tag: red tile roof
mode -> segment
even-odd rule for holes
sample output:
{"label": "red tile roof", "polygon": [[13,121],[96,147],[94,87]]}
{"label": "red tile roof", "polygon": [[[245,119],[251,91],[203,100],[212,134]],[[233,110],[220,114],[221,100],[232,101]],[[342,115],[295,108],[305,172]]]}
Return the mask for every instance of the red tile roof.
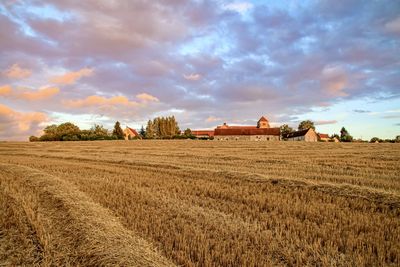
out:
{"label": "red tile roof", "polygon": [[139,136],[139,135],[136,130],[129,127],[127,127],[135,136]]}
{"label": "red tile roof", "polygon": [[253,127],[255,128],[243,127],[238,126],[234,128],[230,127],[225,129],[223,128],[216,128],[214,131],[215,136],[220,135],[218,136],[238,135],[272,135],[279,136],[280,134],[280,128],[259,128]]}
{"label": "red tile roof", "polygon": [[328,140],[329,136],[328,134],[324,134],[320,133],[317,135],[321,138],[327,138]]}

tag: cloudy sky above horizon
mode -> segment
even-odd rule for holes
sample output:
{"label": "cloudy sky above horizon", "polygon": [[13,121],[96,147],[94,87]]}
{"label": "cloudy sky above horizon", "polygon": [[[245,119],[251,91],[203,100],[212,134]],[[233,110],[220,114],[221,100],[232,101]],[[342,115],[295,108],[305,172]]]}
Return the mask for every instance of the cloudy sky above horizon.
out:
{"label": "cloudy sky above horizon", "polygon": [[29,135],[39,135],[45,125],[70,121],[83,128],[89,128],[96,123],[111,128],[116,120],[137,129],[152,117],[175,115],[182,129],[212,128],[222,123],[252,125],[264,114],[275,127],[285,123],[296,127],[301,120],[310,119],[317,123],[317,131],[330,134],[338,133],[343,125],[354,137],[368,139],[374,136],[393,138],[400,133],[400,1],[233,1],[217,0],[213,1],[155,0],[151,1],[75,0],[0,0],[0,140],[26,140]]}

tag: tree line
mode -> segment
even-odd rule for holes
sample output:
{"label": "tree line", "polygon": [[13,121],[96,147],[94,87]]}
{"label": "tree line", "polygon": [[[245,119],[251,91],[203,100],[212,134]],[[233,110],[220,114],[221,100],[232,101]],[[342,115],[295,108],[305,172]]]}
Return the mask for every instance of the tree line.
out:
{"label": "tree line", "polygon": [[[338,134],[334,134],[329,137],[332,138],[336,138],[342,142],[367,142],[369,141],[359,140],[355,140],[351,134],[347,131],[345,127],[342,127],[340,131],[340,135]],[[301,121],[298,126],[298,131],[304,130],[312,128],[314,130],[315,130],[315,126],[313,121],[309,120],[304,120],[306,121]],[[393,139],[384,139],[384,140],[377,137],[375,137],[371,138],[369,142],[373,143],[377,142],[382,143],[380,142],[400,143],[400,135]],[[284,124],[280,126],[281,135],[284,136],[295,131],[292,127],[288,126],[288,124]]]}
{"label": "tree line", "polygon": [[70,122],[62,123],[58,125],[54,124],[48,126],[44,128],[43,133],[40,137],[30,136],[29,141],[33,142],[38,141],[81,141],[104,140],[119,140],[124,139],[124,133],[118,121],[115,123],[114,130],[110,131],[101,125],[95,125],[88,130],[82,130],[77,126]]}
{"label": "tree line", "polygon": [[[95,125],[88,130],[82,130],[77,126],[70,122],[62,123],[58,125],[54,124],[48,126],[44,128],[43,133],[40,137],[30,136],[29,141],[33,142],[40,141],[82,141],[105,140],[121,140],[125,137],[123,129],[122,129],[119,121],[117,121],[112,131],[110,131],[101,125]],[[190,129],[186,129],[182,135],[178,123],[173,115],[169,117],[158,117],[148,121],[146,128],[142,126],[139,132],[139,135],[133,139],[177,139],[196,138],[192,134]]]}
{"label": "tree line", "polygon": [[[336,138],[342,142],[352,142],[353,140],[353,136],[351,136],[349,132],[344,128],[346,127],[342,127],[340,131],[340,135],[336,134],[331,135],[330,138]],[[312,128],[314,131],[315,129],[315,125],[313,121],[309,120],[304,120],[306,121],[301,121],[298,126],[298,131],[304,130]],[[284,124],[280,126],[281,134],[283,136],[296,131],[294,129],[286,124]]]}
{"label": "tree line", "polygon": [[[117,121],[112,131],[110,131],[102,126],[96,124],[88,130],[82,130],[77,126],[70,122],[63,123],[58,125],[54,124],[48,126],[44,128],[43,133],[40,137],[30,136],[29,141],[33,142],[38,141],[81,141],[104,140],[120,140],[124,139],[124,132],[121,127],[119,121]],[[196,138],[188,127],[183,133],[182,133],[174,116],[167,117],[158,117],[148,121],[146,127],[142,126],[139,132],[139,136],[133,138],[148,139],[194,139]],[[363,141],[361,140],[354,140],[352,136],[344,127],[341,127],[340,134],[334,134],[329,137],[332,138],[336,138],[342,142]],[[312,129],[315,130],[314,122],[310,120],[306,120],[299,123],[298,130]],[[387,139],[383,140],[377,137],[371,138],[370,142],[387,142],[396,143],[400,142],[400,136],[398,136],[394,139]],[[295,131],[296,130],[286,124],[280,126],[281,135],[284,136]]]}
{"label": "tree line", "polygon": [[147,139],[171,139],[177,136],[180,132],[180,130],[177,122],[174,116],[169,116],[171,117],[157,117],[152,120],[149,120],[146,127],[146,129],[144,132],[143,126],[139,133],[144,136]]}

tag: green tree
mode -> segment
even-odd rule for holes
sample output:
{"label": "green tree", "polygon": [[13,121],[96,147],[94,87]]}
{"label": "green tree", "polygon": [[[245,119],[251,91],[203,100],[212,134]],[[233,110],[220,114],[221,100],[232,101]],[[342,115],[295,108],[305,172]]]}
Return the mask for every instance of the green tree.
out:
{"label": "green tree", "polygon": [[342,127],[340,133],[340,141],[345,142],[352,142],[353,140],[353,138],[345,128],[346,127]]}
{"label": "green tree", "polygon": [[184,135],[187,136],[191,136],[192,134],[192,132],[190,128],[186,128],[188,129],[184,130]]}
{"label": "green tree", "polygon": [[57,131],[58,126],[55,123],[44,128],[44,133],[40,138],[41,141],[60,141]]}
{"label": "green tree", "polygon": [[284,136],[294,131],[294,129],[290,127],[286,124],[284,124],[280,126],[281,137],[282,136]]}
{"label": "green tree", "polygon": [[91,129],[92,132],[98,136],[103,137],[103,136],[107,136],[108,135],[108,131],[107,129],[102,126],[104,125],[99,125],[95,124]]}
{"label": "green tree", "polygon": [[172,129],[173,133],[171,134],[174,136],[179,134],[180,133],[180,129],[178,123],[175,118],[176,117],[172,116],[172,120],[171,125],[172,123]]}
{"label": "green tree", "polygon": [[146,138],[168,139],[172,138],[177,135],[179,131],[179,127],[177,122],[176,121],[174,116],[170,116],[172,117],[157,117],[147,123],[146,132]]}
{"label": "green tree", "polygon": [[311,120],[307,120],[300,122],[300,123],[298,127],[299,132],[300,130],[304,130],[312,128],[314,131],[315,129],[314,122],[313,122]]}
{"label": "green tree", "polygon": [[398,135],[397,137],[396,135],[395,141],[396,143],[400,143],[400,135]]}
{"label": "green tree", "polygon": [[140,130],[139,133],[142,138],[145,138],[146,136],[146,132],[143,125],[142,125]]}
{"label": "green tree", "polygon": [[124,133],[120,125],[119,121],[117,121],[114,126],[114,127],[112,135],[115,136],[116,139],[123,140],[124,138]]}
{"label": "green tree", "polygon": [[338,138],[336,139],[340,140],[340,136],[338,134],[335,134],[331,135],[332,140],[334,138]]}
{"label": "green tree", "polygon": [[146,127],[146,139],[153,139],[155,136],[155,132],[154,125],[152,120],[149,120]]}
{"label": "green tree", "polygon": [[57,129],[57,135],[60,141],[78,141],[80,138],[80,132],[81,132],[78,126],[74,125],[73,123],[67,122],[68,123],[63,123],[58,126]]}
{"label": "green tree", "polygon": [[35,136],[30,136],[29,139],[30,142],[36,142],[41,140],[37,137]]}
{"label": "green tree", "polygon": [[99,125],[95,124],[90,130],[82,130],[81,133],[81,140],[106,140],[110,139],[108,132],[108,130],[101,125]]}
{"label": "green tree", "polygon": [[183,136],[181,137],[186,138],[194,139],[197,137],[193,135],[191,129],[189,128],[188,127],[185,131],[184,129]]}
{"label": "green tree", "polygon": [[372,139],[371,137],[370,143],[374,143],[378,141],[379,142],[383,141],[381,139],[377,137],[373,137]]}

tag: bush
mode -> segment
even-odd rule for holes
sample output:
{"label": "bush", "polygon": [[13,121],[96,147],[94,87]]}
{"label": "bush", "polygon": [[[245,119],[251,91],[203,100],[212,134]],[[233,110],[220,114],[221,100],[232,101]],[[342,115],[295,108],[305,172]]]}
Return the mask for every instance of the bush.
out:
{"label": "bush", "polygon": [[30,136],[29,139],[30,142],[37,142],[41,140],[37,137],[35,136]]}

